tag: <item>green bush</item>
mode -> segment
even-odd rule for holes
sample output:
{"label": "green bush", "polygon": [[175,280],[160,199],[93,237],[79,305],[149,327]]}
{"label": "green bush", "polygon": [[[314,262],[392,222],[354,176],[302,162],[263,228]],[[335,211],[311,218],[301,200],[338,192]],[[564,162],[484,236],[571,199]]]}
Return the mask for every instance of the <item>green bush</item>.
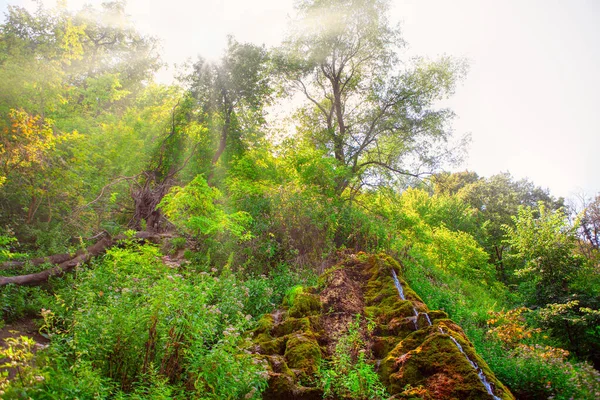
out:
{"label": "green bush", "polygon": [[[44,378],[22,385],[15,381],[10,384],[7,393],[19,393],[36,398],[106,398],[129,399],[204,398],[209,399],[232,398],[259,398],[266,385],[266,365],[256,360],[249,352],[250,343],[243,334],[256,325],[256,317],[269,312],[280,303],[291,286],[314,283],[313,275],[292,271],[287,265],[281,265],[267,276],[250,274],[244,281],[242,273],[233,274],[228,264],[219,270],[199,272],[198,266],[191,265],[175,270],[163,264],[161,253],[157,247],[129,242],[118,248],[113,248],[103,257],[94,261],[90,268],[79,268],[75,274],[67,276],[52,298],[48,295],[31,306],[31,312],[42,310],[44,321],[43,331],[51,340],[50,348],[40,354],[35,375]],[[36,293],[42,289],[9,286],[2,289],[6,304],[25,310],[27,293]]]}

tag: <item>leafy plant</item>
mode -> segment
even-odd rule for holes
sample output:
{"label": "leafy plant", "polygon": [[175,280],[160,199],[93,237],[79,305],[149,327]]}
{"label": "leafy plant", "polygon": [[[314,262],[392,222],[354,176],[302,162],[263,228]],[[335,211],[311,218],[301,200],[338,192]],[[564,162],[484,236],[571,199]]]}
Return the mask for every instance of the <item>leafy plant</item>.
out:
{"label": "leafy plant", "polygon": [[361,330],[361,318],[359,314],[349,325],[347,333],[341,336],[335,348],[335,352],[330,362],[321,367],[321,384],[323,388],[325,397],[330,398],[375,399],[385,399],[389,397],[385,389],[373,367],[368,361],[364,348],[364,343]]}

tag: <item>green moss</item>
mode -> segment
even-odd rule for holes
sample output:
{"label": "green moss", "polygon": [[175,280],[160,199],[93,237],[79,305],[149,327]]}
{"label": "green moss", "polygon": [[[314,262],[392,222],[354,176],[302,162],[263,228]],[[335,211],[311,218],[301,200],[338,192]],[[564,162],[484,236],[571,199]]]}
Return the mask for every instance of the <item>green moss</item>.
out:
{"label": "green moss", "polygon": [[399,297],[397,290],[394,285],[393,281],[390,276],[389,282],[383,282],[379,280],[369,280],[365,286],[365,304],[370,305],[375,305],[380,303],[384,298],[393,297]]}
{"label": "green moss", "polygon": [[421,384],[416,387],[412,387],[412,385],[407,385],[402,392],[397,395],[397,399],[410,400],[433,400],[435,399]]}
{"label": "green moss", "polygon": [[291,377],[295,376],[289,368],[284,357],[281,355],[269,355],[264,357],[267,361],[269,366],[269,372],[287,375]]}
{"label": "green moss", "polygon": [[272,355],[283,355],[286,347],[286,342],[287,338],[285,337],[278,337],[272,340],[268,340],[260,341],[261,337],[257,338],[258,345],[259,345],[261,350],[261,354]]}
{"label": "green moss", "polygon": [[283,305],[288,307],[293,305],[295,300],[296,296],[304,292],[304,287],[300,285],[297,285],[288,290],[283,300]]}
{"label": "green moss", "polygon": [[[318,388],[312,387],[301,387],[303,386],[297,388],[294,399],[311,400],[322,400],[324,395],[322,390]],[[284,399],[288,399],[291,397],[287,397]]]}
{"label": "green moss", "polygon": [[384,253],[379,253],[378,257],[383,260],[390,266],[395,269],[398,274],[402,274],[402,268],[399,262],[391,256]]}
{"label": "green moss", "polygon": [[270,334],[266,333],[255,333],[255,336],[253,340],[255,343],[266,342],[267,342],[274,339],[273,338]]}
{"label": "green moss", "polygon": [[287,341],[286,347],[284,355],[290,368],[300,369],[309,374],[316,372],[319,364],[321,361],[321,350],[315,339],[299,333],[292,334]]}
{"label": "green moss", "polygon": [[435,311],[429,311],[428,313],[432,322],[433,321],[444,319],[448,319],[448,314],[443,311],[437,310],[433,310]]}
{"label": "green moss", "polygon": [[409,301],[402,301],[399,297],[395,296],[391,296],[386,298],[380,302],[376,308],[375,315],[380,318],[380,322],[389,321],[395,318],[404,318],[409,317],[414,315],[413,304]]}
{"label": "green moss", "polygon": [[425,377],[420,370],[416,363],[406,363],[398,371],[394,373],[389,376],[389,386],[390,393],[398,393],[402,391],[408,384],[417,385],[423,384],[425,380]]}
{"label": "green moss", "polygon": [[[382,363],[380,373],[384,382],[386,382],[391,393],[401,393],[406,385],[423,385],[427,388],[432,386],[437,390],[441,390],[438,386],[442,385],[442,389],[450,398],[471,399],[489,398],[480,381],[476,371],[447,335],[430,332],[424,336],[419,331],[414,334],[400,342]],[[457,340],[463,345],[464,339],[456,332]],[[429,381],[433,376],[438,377],[437,381]],[[464,348],[469,346],[465,341]]]}
{"label": "green moss", "polygon": [[319,277],[317,281],[317,288],[323,289],[329,285],[332,276],[333,276],[334,272],[344,268],[345,267],[341,264],[337,264],[337,265],[331,267],[325,270]]}
{"label": "green moss", "polygon": [[[311,288],[296,288],[291,295],[286,296],[286,303],[289,308],[281,323],[275,325],[272,315],[263,316],[255,331],[255,343],[260,346],[260,353],[269,354],[270,374],[269,388],[263,397],[272,399],[295,398],[322,398],[322,391],[315,388],[315,375],[324,355],[319,343],[330,345],[329,327],[322,324],[322,306],[317,289],[326,287],[339,269],[344,268],[347,276],[362,285],[362,292],[365,303],[364,314],[376,324],[370,333],[368,354],[379,360],[377,372],[392,396],[401,399],[429,399],[438,398],[461,399],[485,399],[489,398],[475,370],[449,337],[448,332],[460,343],[467,355],[483,369],[489,381],[497,388],[496,395],[510,400],[510,395],[477,354],[460,327],[450,320],[444,311],[429,311],[427,307],[401,277],[402,267],[388,255],[368,256],[363,254],[361,263],[358,257],[350,257],[345,262],[330,269],[320,278],[320,286]],[[408,301],[400,299],[391,275],[391,268],[396,270]],[[419,309],[418,330],[415,330],[413,307]],[[427,312],[434,325],[429,327],[424,312]],[[438,332],[439,327],[443,328],[445,334]]]}
{"label": "green moss", "polygon": [[321,303],[319,297],[313,294],[303,293],[298,293],[294,298],[292,307],[289,309],[288,314],[290,317],[299,318],[314,315],[320,314],[322,308]]}
{"label": "green moss", "polygon": [[260,319],[257,326],[254,331],[256,335],[262,333],[267,333],[271,330],[274,325],[274,319],[272,315],[270,314],[264,314]]}
{"label": "green moss", "polygon": [[277,400],[290,398],[290,399],[294,398],[296,390],[296,386],[294,382],[294,378],[288,374],[278,373],[271,373],[269,377],[268,386],[267,390],[263,394],[263,399],[273,400]]}
{"label": "green moss", "polygon": [[415,318],[412,316],[408,318],[395,318],[388,322],[387,326],[387,330],[388,334],[398,337],[399,339],[403,339],[412,334],[416,330],[415,323]]}
{"label": "green moss", "polygon": [[373,343],[371,348],[373,355],[374,359],[384,359],[392,349],[394,349],[400,340],[399,338],[392,336],[386,336],[382,337],[373,337]]}
{"label": "green moss", "polygon": [[311,330],[314,332],[322,331],[323,329],[321,321],[321,315],[314,315],[308,317],[309,323],[310,321]]}
{"label": "green moss", "polygon": [[277,337],[282,336],[288,335],[294,332],[300,331],[302,332],[311,330],[311,319],[307,317],[302,318],[288,318],[279,324],[275,326],[272,330],[272,335]]}

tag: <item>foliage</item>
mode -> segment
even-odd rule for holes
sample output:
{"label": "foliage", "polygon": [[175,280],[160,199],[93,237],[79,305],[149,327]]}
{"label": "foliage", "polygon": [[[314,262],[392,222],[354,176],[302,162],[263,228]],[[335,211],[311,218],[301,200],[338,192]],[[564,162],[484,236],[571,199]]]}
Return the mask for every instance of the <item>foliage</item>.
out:
{"label": "foliage", "polygon": [[16,110],[12,109],[9,114],[9,127],[4,127],[2,138],[0,145],[0,162],[3,174],[0,181],[2,184],[13,171],[31,168],[39,169],[43,167],[49,154],[55,147],[56,139],[51,128],[51,122],[47,121],[42,121],[39,116],[30,116],[23,110]]}
{"label": "foliage", "polygon": [[32,351],[35,341],[27,336],[21,336],[19,337],[9,337],[5,339],[6,347],[0,349],[0,358],[3,362],[0,366],[0,394],[4,395],[9,383],[8,376],[8,369],[14,369],[16,372],[16,377],[21,385],[31,385],[37,381],[43,380],[44,376],[34,376],[31,364],[34,355]]}
{"label": "foliage", "polygon": [[[94,236],[98,223],[91,211],[82,216],[82,206],[94,199],[115,171],[106,167],[105,160],[111,156],[96,150],[94,138],[109,144],[114,136],[96,136],[103,128],[103,124],[118,119],[142,89],[142,82],[150,77],[159,66],[154,39],[139,34],[127,19],[122,2],[109,2],[96,9],[90,6],[73,13],[66,7],[47,9],[40,5],[34,13],[23,7],[10,6],[0,29],[2,44],[0,48],[0,90],[3,94],[0,104],[1,115],[10,117],[0,123],[3,133],[0,148],[1,180],[6,181],[0,189],[2,202],[1,224],[13,228],[25,246],[33,248],[37,232],[54,228],[58,222],[65,239],[70,235]],[[119,151],[128,152],[129,163],[132,149],[123,148]]]}
{"label": "foliage", "polygon": [[[443,200],[448,195],[438,194],[433,196],[414,190],[408,190],[392,203],[384,203],[389,210],[382,207],[385,215],[393,216],[392,224],[401,240],[396,241],[394,245],[398,252],[406,254],[403,263],[405,279],[430,307],[446,311],[453,320],[458,322],[473,342],[477,351],[486,361],[501,381],[508,385],[513,393],[519,397],[593,398],[597,387],[595,371],[590,365],[567,358],[563,350],[550,344],[554,339],[547,334],[540,336],[535,314],[522,309],[522,294],[509,291],[507,287],[495,280],[482,249],[469,231],[470,223],[454,225],[468,230],[454,231],[445,226],[443,216],[454,208],[445,208],[454,203]],[[549,351],[562,356],[548,358]],[[474,215],[462,221],[473,221]],[[501,309],[512,309],[506,313]],[[525,314],[529,317],[529,322],[524,318]],[[495,326],[489,327],[487,322]]]}
{"label": "foliage", "polygon": [[18,239],[8,233],[7,235],[0,235],[0,263],[17,257],[22,256],[22,254],[16,253],[13,249],[18,246]]}
{"label": "foliage", "polygon": [[276,56],[276,64],[288,87],[306,98],[308,105],[299,111],[300,131],[310,143],[336,160],[337,164],[349,173],[338,180],[333,188],[339,195],[350,184],[360,187],[365,183],[394,180],[390,174],[419,176],[423,172],[410,163],[436,168],[443,157],[441,149],[450,136],[447,124],[453,114],[448,110],[435,110],[434,103],[450,95],[465,69],[464,64],[447,57],[435,62],[419,59],[410,65],[399,63],[398,50],[403,44],[398,28],[391,25],[387,18],[389,1],[339,0],[305,1],[298,3],[299,19]]}
{"label": "foliage", "polygon": [[226,232],[230,233],[239,240],[246,240],[250,238],[245,228],[251,221],[250,214],[243,212],[228,214],[215,202],[222,196],[218,189],[210,187],[202,176],[198,176],[184,188],[175,187],[163,200],[160,206],[171,220],[176,224],[183,227],[186,231],[194,235],[208,237]]}
{"label": "foliage", "polygon": [[122,398],[161,398],[197,396],[201,398],[259,398],[266,385],[265,367],[247,352],[249,344],[242,334],[255,324],[255,318],[270,310],[281,301],[285,291],[306,279],[283,266],[268,276],[251,276],[243,281],[225,265],[219,275],[216,271],[198,273],[197,265],[174,271],[162,263],[159,251],[154,246],[141,246],[131,242],[122,247],[113,249],[91,269],[79,270],[66,287],[57,290],[55,301],[45,303],[42,313],[45,323],[43,330],[51,339],[51,346],[35,373],[46,379],[22,386],[14,381],[12,387],[43,398],[54,393],[90,398],[96,396]]}
{"label": "foliage", "polygon": [[2,314],[1,316],[4,321],[11,322],[24,317],[33,316],[37,315],[41,309],[48,306],[51,302],[52,295],[45,289],[38,287],[30,287],[14,285],[13,284],[0,288],[0,305]]}
{"label": "foliage", "polygon": [[533,335],[541,332],[541,329],[537,328],[531,328],[527,326],[525,318],[523,314],[529,311],[526,307],[519,307],[505,312],[501,311],[490,311],[490,315],[492,318],[487,321],[487,324],[491,326],[498,325],[488,331],[488,333],[496,338],[503,343],[509,348],[514,348],[519,343],[526,339],[531,339]]}
{"label": "foliage", "polygon": [[549,304],[545,307],[536,311],[536,322],[556,338],[561,346],[585,358],[589,358],[596,363],[600,360],[600,308],[597,302],[592,302],[589,307],[584,304],[574,296],[576,300],[572,300],[564,303]]}
{"label": "foliage", "polygon": [[[0,29],[0,259],[3,275],[27,274],[52,267],[48,264],[11,267],[13,259],[76,251],[105,231],[114,236],[127,229],[177,229],[182,236],[171,241],[168,261],[156,247],[125,240],[91,263],[42,287],[4,286],[0,289],[1,316],[6,322],[42,315],[51,347],[36,354],[36,364],[29,364],[31,343],[21,338],[4,350],[19,367],[21,379],[2,384],[5,398],[259,398],[266,387],[267,366],[251,357],[245,333],[255,327],[257,318],[285,300],[291,315],[320,307],[315,296],[303,290],[342,252],[387,252],[401,259],[404,276],[429,306],[442,310],[461,325],[496,374],[523,398],[598,398],[597,374],[585,360],[600,366],[600,272],[598,268],[598,196],[586,202],[578,217],[569,216],[550,192],[504,172],[486,179],[473,172],[437,173],[429,183],[419,179],[460,156],[460,151],[448,151],[453,113],[437,106],[455,90],[467,67],[453,58],[401,60],[402,38],[387,16],[392,2],[385,0],[298,0],[298,14],[283,45],[273,50],[229,38],[223,57],[215,62],[200,58],[175,86],[158,85],[151,78],[160,65],[155,39],[139,33],[131,23],[120,0],[71,12],[66,6],[29,12],[26,8],[10,6]],[[321,387],[329,397],[382,398],[386,395],[366,353],[360,353],[366,322],[356,319],[338,343],[332,362],[321,366]],[[278,133],[265,121],[274,99],[286,103],[295,92],[306,100]],[[418,396],[423,387],[407,387],[405,393]]]}
{"label": "foliage", "polygon": [[229,36],[226,50],[220,62],[210,62],[200,57],[193,67],[193,71],[185,77],[192,97],[200,110],[195,117],[209,128],[210,137],[207,141],[208,148],[201,149],[201,155],[210,160],[210,164],[205,162],[200,167],[199,172],[206,173],[209,181],[212,179],[217,164],[224,154],[221,164],[226,167],[233,158],[242,154],[245,150],[258,144],[263,135],[259,128],[264,122],[264,107],[268,102],[273,89],[270,84],[270,75],[268,71],[268,54],[265,48],[248,43],[238,43],[233,37]]}
{"label": "foliage", "polygon": [[357,315],[354,321],[349,324],[347,333],[340,337],[336,346],[334,355],[328,365],[322,366],[320,372],[325,398],[378,399],[384,399],[388,397],[385,389],[372,365],[368,363],[364,350],[364,344],[362,336],[360,315]]}
{"label": "foliage", "polygon": [[461,200],[473,209],[474,222],[480,227],[481,232],[475,235],[479,242],[489,254],[490,262],[495,265],[499,279],[506,284],[512,283],[512,275],[516,266],[504,256],[508,247],[504,240],[505,231],[503,226],[513,226],[512,217],[516,215],[519,206],[537,207],[539,202],[543,202],[549,209],[555,210],[563,206],[563,198],[556,199],[550,195],[548,191],[536,186],[532,182],[525,179],[516,181],[509,173],[501,173],[488,178],[480,177],[474,172],[465,171],[454,173],[442,173],[435,175],[432,179],[434,194],[443,194]]}
{"label": "foliage", "polygon": [[[588,199],[584,197],[582,197],[581,201],[583,209],[578,213],[579,223],[579,227],[578,231],[579,235],[579,251],[598,266],[600,263],[600,195],[596,195],[595,198]],[[571,211],[577,212],[577,210],[575,209]]]}
{"label": "foliage", "polygon": [[581,258],[573,254],[575,243],[574,229],[568,226],[565,214],[562,210],[550,211],[541,203],[537,211],[528,206],[519,208],[517,216],[514,217],[515,227],[504,227],[507,235],[506,243],[510,245],[512,256],[522,261],[522,267],[515,271],[517,277],[526,278],[534,287],[534,291],[528,300],[538,305],[542,305],[561,300],[567,296],[569,283],[578,269],[584,263]]}

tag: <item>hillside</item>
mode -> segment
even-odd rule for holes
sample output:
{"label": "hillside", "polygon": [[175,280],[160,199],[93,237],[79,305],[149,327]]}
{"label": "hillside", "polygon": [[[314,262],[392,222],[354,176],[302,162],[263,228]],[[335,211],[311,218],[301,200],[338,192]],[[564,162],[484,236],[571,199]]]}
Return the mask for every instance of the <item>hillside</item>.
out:
{"label": "hillside", "polygon": [[[318,287],[296,290],[288,301],[289,309],[276,311],[263,317],[254,331],[254,341],[257,345],[256,351],[269,362],[269,385],[263,398],[282,399],[355,398],[359,397],[382,398],[393,395],[397,398],[448,399],[514,399],[512,395],[496,378],[482,359],[477,354],[463,331],[442,312],[429,310],[419,297],[395,274],[400,273],[400,266],[389,257],[363,254],[347,256],[344,261],[328,270],[321,278]],[[324,386],[315,385],[315,375],[318,371],[326,376]],[[382,381],[379,385],[376,380],[377,374]]]}
{"label": "hillside", "polygon": [[468,137],[458,137],[451,126],[455,113],[444,105],[466,78],[467,60],[455,57],[407,57],[400,27],[391,18],[389,0],[301,0],[279,45],[270,48],[229,37],[220,58],[199,57],[182,67],[175,82],[167,85],[155,82],[164,61],[157,39],[137,29],[121,0],[76,8],[60,3],[56,8],[9,6],[0,29],[0,396],[4,399],[501,399],[600,399],[600,195],[564,200],[527,179],[517,179],[507,172],[486,176],[456,169],[467,152]]}

